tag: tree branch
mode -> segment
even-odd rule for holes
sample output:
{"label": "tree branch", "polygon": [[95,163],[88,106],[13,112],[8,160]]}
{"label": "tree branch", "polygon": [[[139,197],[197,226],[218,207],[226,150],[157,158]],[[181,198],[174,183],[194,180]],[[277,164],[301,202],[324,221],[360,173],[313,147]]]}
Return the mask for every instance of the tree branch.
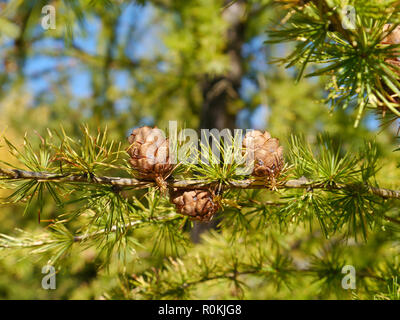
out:
{"label": "tree branch", "polygon": [[[77,175],[69,174],[59,174],[44,172],[36,172],[14,169],[10,169],[0,168],[0,177],[2,176],[12,180],[36,180],[40,182],[73,183],[81,183],[94,184],[111,185],[119,187],[134,187],[140,189],[157,186],[156,181],[142,180],[134,178],[111,177],[105,176],[88,176],[84,174]],[[289,189],[293,188],[316,189],[334,190],[351,189],[363,187],[367,192],[385,199],[400,199],[400,190],[392,190],[383,188],[379,188],[367,185],[343,184],[339,184],[328,186],[322,183],[311,181],[303,177],[299,179],[288,180],[278,184],[275,189]],[[179,180],[170,178],[166,181],[169,188],[202,189],[206,189],[218,185],[218,182],[211,182],[208,180]],[[245,179],[240,181],[229,181],[225,183],[224,188],[249,189],[267,189],[272,187],[263,180],[257,179]]]}
{"label": "tree branch", "polygon": [[325,17],[325,18],[329,20],[334,30],[335,31],[339,33],[348,41],[350,45],[354,45],[353,43],[352,36],[348,29],[346,29],[343,27],[341,19],[337,12],[334,9],[330,8],[329,4],[324,0],[311,0],[311,1]]}
{"label": "tree branch", "polygon": [[[100,229],[93,232],[74,235],[70,240],[74,243],[77,243],[89,240],[101,235],[108,233],[116,232],[119,229],[132,229],[142,227],[148,224],[155,222],[165,222],[180,218],[181,216],[176,214],[164,215],[166,216],[151,217],[147,219],[135,220],[125,224],[121,226],[114,225],[109,229]],[[45,239],[39,239],[21,238],[23,239],[11,237],[6,235],[0,234],[0,249],[13,249],[20,248],[18,249],[36,248],[55,243],[60,241],[61,239],[49,238],[47,233]]]}

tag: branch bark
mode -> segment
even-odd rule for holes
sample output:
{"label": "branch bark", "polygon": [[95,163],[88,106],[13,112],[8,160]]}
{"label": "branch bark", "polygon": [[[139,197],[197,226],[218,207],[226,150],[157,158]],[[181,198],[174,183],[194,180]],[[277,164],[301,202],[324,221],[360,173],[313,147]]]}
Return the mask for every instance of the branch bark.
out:
{"label": "branch bark", "polygon": [[[111,185],[122,188],[127,187],[131,187],[141,189],[158,186],[155,181],[149,181],[132,178],[97,176],[89,177],[86,175],[64,175],[45,172],[36,172],[14,169],[8,169],[0,168],[0,176],[10,180],[36,180],[40,182],[71,183],[81,183],[92,184]],[[278,184],[275,189],[285,189],[300,188],[312,190],[313,189],[324,189],[328,191],[347,189],[353,189],[362,188],[367,192],[385,199],[400,199],[400,190],[394,190],[383,188],[374,187],[369,185],[343,184],[339,184],[328,186],[322,183],[311,181],[303,177],[299,179],[288,180]],[[207,189],[212,187],[218,185],[218,182],[214,182],[207,180],[179,180],[170,178],[166,181],[169,188],[200,189]],[[227,189],[271,189],[271,186],[262,180],[249,179],[238,181],[229,181],[222,186]]]}

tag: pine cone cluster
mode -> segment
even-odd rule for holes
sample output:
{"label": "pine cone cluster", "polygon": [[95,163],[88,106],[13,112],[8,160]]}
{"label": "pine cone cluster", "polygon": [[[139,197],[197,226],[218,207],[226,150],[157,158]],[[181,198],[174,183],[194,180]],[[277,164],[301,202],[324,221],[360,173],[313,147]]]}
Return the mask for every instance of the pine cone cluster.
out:
{"label": "pine cone cluster", "polygon": [[194,220],[205,221],[210,221],[214,214],[218,211],[220,207],[214,200],[214,195],[210,191],[206,190],[183,190],[175,189],[170,192],[171,200],[175,205],[179,213],[186,215],[190,217]]}
{"label": "pine cone cluster", "polygon": [[253,130],[245,135],[243,142],[243,146],[244,150],[247,154],[252,153],[254,156],[254,164],[253,175],[259,177],[266,177],[273,179],[279,175],[284,164],[283,153],[283,147],[279,145],[279,140],[271,137],[270,133],[266,131],[264,133],[258,130]]}
{"label": "pine cone cluster", "polygon": [[127,151],[130,156],[130,164],[139,174],[139,178],[155,180],[166,177],[171,173],[173,166],[170,162],[169,153],[169,142],[167,138],[165,138],[162,131],[156,128],[145,127],[134,129],[128,139],[130,145]]}
{"label": "pine cone cluster", "polygon": [[[156,128],[146,127],[137,128],[133,130],[128,140],[130,145],[127,151],[130,156],[130,164],[138,173],[140,178],[155,180],[162,190],[166,190],[166,185],[165,178],[173,171],[173,166],[170,161],[169,152],[169,140],[164,136],[162,131]],[[253,175],[259,177],[265,177],[272,181],[279,175],[284,164],[283,155],[283,147],[279,145],[279,140],[271,137],[270,133],[254,130],[246,134],[243,141],[244,152],[248,154],[252,153],[254,156],[254,164]],[[195,190],[173,189],[170,193],[171,202],[175,204],[178,212],[188,216],[195,220],[204,221],[210,221],[220,207],[213,194],[210,190]]]}
{"label": "pine cone cluster", "polygon": [[[145,126],[140,128],[134,129],[128,139],[130,145],[127,151],[130,156],[130,165],[138,172],[139,178],[155,180],[160,187],[166,190],[166,183],[164,179],[172,172],[173,168],[169,155],[169,139],[165,138],[161,130]],[[170,191],[170,199],[175,205],[179,213],[189,216],[194,220],[205,221],[209,221],[218,210],[219,206],[214,200],[214,196],[211,191],[203,190],[189,190],[175,189]]]}

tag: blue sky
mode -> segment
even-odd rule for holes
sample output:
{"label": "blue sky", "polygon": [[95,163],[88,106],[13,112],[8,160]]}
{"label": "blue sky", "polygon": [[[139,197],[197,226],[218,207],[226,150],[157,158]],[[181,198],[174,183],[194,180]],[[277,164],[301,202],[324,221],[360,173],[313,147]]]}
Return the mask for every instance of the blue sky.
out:
{"label": "blue sky", "polygon": [[[49,90],[51,82],[55,81],[58,76],[57,67],[62,66],[68,70],[71,89],[77,99],[86,98],[92,95],[90,74],[84,65],[78,63],[72,58],[60,56],[54,57],[37,54],[26,61],[25,72],[28,76],[27,86],[32,93],[37,94]],[[142,57],[150,57],[158,50],[164,50],[158,34],[157,27],[150,24],[154,13],[150,5],[142,6],[130,4],[123,10],[117,32],[119,39],[124,39],[129,31],[129,27],[134,23],[137,41],[128,46],[128,54],[133,61]],[[74,31],[74,44],[85,51],[92,54],[98,52],[97,36],[100,28],[100,23],[93,17],[87,17],[84,22],[85,32],[84,36],[77,26]],[[269,67],[265,54],[265,45],[266,35],[262,34],[243,46],[243,55],[254,55],[251,64],[253,69],[262,72],[267,72]],[[268,106],[261,104],[254,111],[242,110],[238,117],[238,125],[242,127],[249,126],[260,129],[265,128],[268,120]],[[65,50],[63,41],[58,41],[51,38],[45,38],[35,43],[35,47],[38,51],[43,49],[61,51]],[[127,89],[134,84],[125,71],[112,72],[112,83],[122,90]],[[244,100],[250,100],[252,94],[259,89],[252,79],[244,78],[242,82],[241,95]],[[372,114],[366,118],[366,124],[369,129],[376,130],[379,123]],[[129,105],[130,101],[122,97],[116,104],[117,111],[126,109]]]}

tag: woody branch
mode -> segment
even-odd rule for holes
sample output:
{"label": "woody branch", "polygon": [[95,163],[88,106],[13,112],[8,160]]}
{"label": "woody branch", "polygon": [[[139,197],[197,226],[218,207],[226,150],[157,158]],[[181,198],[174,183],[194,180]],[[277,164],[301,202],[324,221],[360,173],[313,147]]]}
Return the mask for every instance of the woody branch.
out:
{"label": "woody branch", "polygon": [[[123,188],[126,187],[132,187],[140,189],[157,186],[156,181],[148,181],[131,178],[100,176],[95,176],[89,177],[83,174],[55,174],[47,172],[36,172],[14,169],[8,169],[0,168],[0,177],[10,180],[36,180],[40,182],[73,183],[85,183],[92,184],[111,185]],[[304,178],[284,181],[275,187],[281,189],[302,188],[311,190],[314,189],[337,190],[357,187],[357,185],[344,184],[326,185],[322,183],[309,180]],[[214,185],[218,184],[218,182],[211,182],[208,180],[179,180],[170,178],[166,181],[169,188],[206,189]],[[225,188],[247,189],[267,189],[270,187],[262,179],[245,179],[240,181],[227,181],[224,185]],[[385,199],[400,199],[400,190],[394,190],[374,187],[366,184],[362,186],[365,191]]]}

